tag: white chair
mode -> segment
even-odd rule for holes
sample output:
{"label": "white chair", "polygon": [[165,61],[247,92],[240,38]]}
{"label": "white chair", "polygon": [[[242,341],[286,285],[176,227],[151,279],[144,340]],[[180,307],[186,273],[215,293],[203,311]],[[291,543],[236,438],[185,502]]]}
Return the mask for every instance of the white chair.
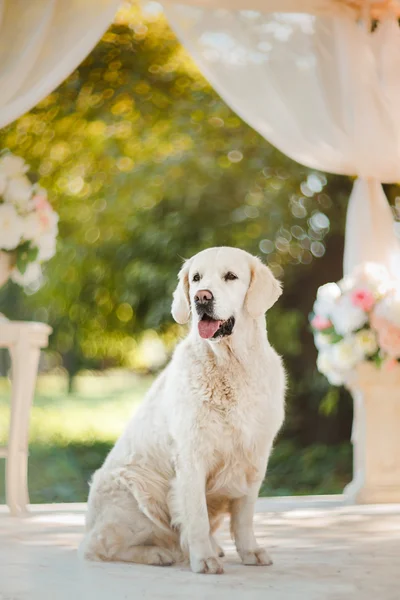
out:
{"label": "white chair", "polygon": [[11,416],[8,443],[7,447],[0,448],[0,457],[6,458],[6,501],[12,515],[17,515],[26,511],[29,500],[27,480],[28,456],[28,444],[30,413],[34,393],[40,354],[40,349],[48,346],[48,338],[52,331],[51,327],[43,323],[10,321],[0,321],[0,347],[5,347],[9,349],[12,365]]}

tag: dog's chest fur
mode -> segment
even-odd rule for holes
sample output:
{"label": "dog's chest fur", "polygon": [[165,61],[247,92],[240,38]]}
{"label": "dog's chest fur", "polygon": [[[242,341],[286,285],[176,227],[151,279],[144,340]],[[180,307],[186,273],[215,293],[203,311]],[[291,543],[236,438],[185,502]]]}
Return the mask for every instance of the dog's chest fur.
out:
{"label": "dog's chest fur", "polygon": [[268,399],[270,392],[267,379],[262,371],[262,362],[257,359],[245,369],[234,359],[221,365],[208,356],[208,360],[202,362],[192,374],[191,383],[196,394],[197,385],[201,385],[201,395],[196,416],[196,426],[199,437],[199,443],[206,458],[207,470],[207,496],[212,497],[219,496],[229,498],[239,497],[246,493],[252,483],[261,479],[264,475],[266,448],[265,440],[271,438],[268,425]]}

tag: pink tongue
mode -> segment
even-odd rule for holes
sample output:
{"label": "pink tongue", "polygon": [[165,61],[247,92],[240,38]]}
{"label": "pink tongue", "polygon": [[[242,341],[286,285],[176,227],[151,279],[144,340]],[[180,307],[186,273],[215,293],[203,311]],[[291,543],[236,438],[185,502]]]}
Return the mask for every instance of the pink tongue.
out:
{"label": "pink tongue", "polygon": [[211,338],[219,328],[221,325],[221,321],[207,320],[203,320],[198,323],[198,325],[199,333],[201,337],[201,338],[206,339]]}

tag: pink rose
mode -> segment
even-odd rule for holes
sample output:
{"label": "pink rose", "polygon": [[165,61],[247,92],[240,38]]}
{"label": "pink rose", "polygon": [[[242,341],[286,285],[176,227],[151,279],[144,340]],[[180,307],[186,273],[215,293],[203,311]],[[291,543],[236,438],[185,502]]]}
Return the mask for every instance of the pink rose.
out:
{"label": "pink rose", "polygon": [[44,229],[48,229],[46,228],[48,227],[50,222],[49,217],[45,212],[40,212],[38,213],[39,219]]}
{"label": "pink rose", "polygon": [[315,315],[311,322],[311,326],[315,329],[319,331],[327,329],[333,326],[330,320],[322,316],[316,315]]}
{"label": "pink rose", "polygon": [[360,307],[363,311],[368,312],[372,309],[375,303],[375,298],[373,294],[370,290],[364,288],[360,288],[355,290],[351,294],[351,300],[354,306]]}
{"label": "pink rose", "polygon": [[391,371],[395,368],[397,364],[397,360],[393,358],[389,359],[384,362],[384,367],[385,367],[387,371]]}
{"label": "pink rose", "polygon": [[376,330],[378,338],[378,343],[382,350],[388,354],[391,359],[396,359],[400,358],[400,328],[395,326],[389,321],[375,314],[371,315],[371,326]]}
{"label": "pink rose", "polygon": [[36,209],[36,210],[41,211],[46,211],[51,210],[51,206],[47,199],[44,195],[38,194],[36,194],[32,199],[33,202]]}

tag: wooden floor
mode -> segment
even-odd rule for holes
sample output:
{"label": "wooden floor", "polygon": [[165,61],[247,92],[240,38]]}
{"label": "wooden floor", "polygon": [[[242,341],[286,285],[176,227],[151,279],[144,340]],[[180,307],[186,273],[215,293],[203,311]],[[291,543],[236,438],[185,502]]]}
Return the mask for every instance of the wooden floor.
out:
{"label": "wooden floor", "polygon": [[9,517],[6,507],[0,508],[0,600],[154,600],[161,599],[253,600],[400,600],[400,505],[356,507],[345,506],[340,497],[326,498],[261,500],[256,518],[256,529],[260,542],[267,546],[274,560],[272,567],[245,567],[239,563],[225,524],[219,539],[226,552],[224,575],[195,575],[184,565],[163,568],[123,564],[86,563],[79,561],[76,550],[82,536],[85,505],[70,505],[32,506],[30,515],[20,519]]}

